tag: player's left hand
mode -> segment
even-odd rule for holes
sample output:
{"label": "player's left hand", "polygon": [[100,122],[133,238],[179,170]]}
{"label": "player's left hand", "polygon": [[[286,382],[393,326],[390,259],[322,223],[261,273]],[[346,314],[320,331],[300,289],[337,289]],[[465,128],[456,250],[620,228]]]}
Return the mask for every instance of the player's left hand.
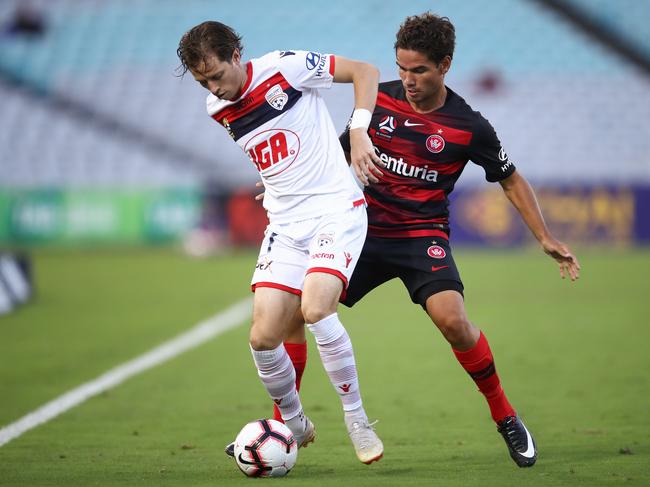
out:
{"label": "player's left hand", "polygon": [[385,167],[385,164],[381,161],[376,153],[374,148],[365,128],[350,129],[350,140],[351,150],[350,155],[351,165],[359,181],[365,186],[371,183],[375,183],[380,182],[378,178],[384,176],[378,166]]}
{"label": "player's left hand", "polygon": [[[260,201],[264,199],[265,192],[263,190],[262,193],[257,194],[254,199],[257,201]],[[264,186],[264,185],[261,181],[257,181],[255,185],[257,189],[258,188],[263,188]]]}
{"label": "player's left hand", "polygon": [[575,256],[565,244],[552,237],[550,237],[540,242],[545,253],[550,256],[558,262],[561,276],[563,280],[568,275],[573,282],[579,278],[580,270],[580,265],[577,258]]}

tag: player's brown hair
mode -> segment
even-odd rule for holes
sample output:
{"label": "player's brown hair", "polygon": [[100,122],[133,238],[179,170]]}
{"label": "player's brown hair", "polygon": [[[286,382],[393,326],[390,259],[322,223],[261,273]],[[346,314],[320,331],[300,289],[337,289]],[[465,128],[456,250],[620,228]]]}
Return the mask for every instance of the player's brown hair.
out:
{"label": "player's brown hair", "polygon": [[446,55],[453,59],[455,44],[455,29],[453,25],[447,17],[441,17],[430,12],[426,12],[422,14],[414,16],[408,16],[401,25],[396,37],[396,41],[394,45],[395,50],[402,49],[417,51],[426,55],[430,61],[438,64],[443,60]]}
{"label": "player's brown hair", "polygon": [[179,68],[180,76],[184,75],[190,68],[194,68],[204,61],[206,54],[213,54],[217,56],[220,61],[230,62],[236,48],[242,54],[243,48],[241,43],[242,37],[234,30],[230,27],[222,23],[214,21],[206,21],[192,28],[181,37],[177,51],[177,55],[182,63]]}

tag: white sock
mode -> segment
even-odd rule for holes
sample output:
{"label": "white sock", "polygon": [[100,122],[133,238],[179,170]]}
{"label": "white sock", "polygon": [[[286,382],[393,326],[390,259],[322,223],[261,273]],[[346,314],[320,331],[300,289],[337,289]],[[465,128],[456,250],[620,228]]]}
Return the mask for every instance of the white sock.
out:
{"label": "white sock", "polygon": [[[287,421],[297,416],[303,411],[295,385],[295,370],[285,349],[283,343],[274,350],[264,350],[258,351],[251,348],[252,355],[258,370],[258,374],[273,401],[277,404],[283,419]],[[304,429],[297,432],[301,434]]]}
{"label": "white sock", "polygon": [[345,329],[339,320],[337,312],[315,323],[307,325],[310,331],[314,334],[323,365],[334,387],[341,399],[344,411],[348,413],[363,411],[355,360],[351,342]]}

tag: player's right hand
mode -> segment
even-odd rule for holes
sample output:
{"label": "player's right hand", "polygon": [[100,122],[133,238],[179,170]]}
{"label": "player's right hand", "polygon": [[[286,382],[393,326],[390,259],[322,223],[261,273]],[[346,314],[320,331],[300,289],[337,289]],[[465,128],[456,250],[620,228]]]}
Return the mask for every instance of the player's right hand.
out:
{"label": "player's right hand", "polygon": [[385,167],[385,164],[381,161],[376,153],[374,148],[365,128],[350,129],[350,147],[351,145],[350,159],[351,165],[359,181],[365,186],[370,184],[379,182],[378,178],[384,176],[379,167]]}

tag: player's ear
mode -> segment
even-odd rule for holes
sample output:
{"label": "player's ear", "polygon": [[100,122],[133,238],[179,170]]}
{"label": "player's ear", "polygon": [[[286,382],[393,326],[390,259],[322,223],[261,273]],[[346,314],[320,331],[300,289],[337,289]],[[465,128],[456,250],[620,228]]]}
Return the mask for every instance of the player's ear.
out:
{"label": "player's ear", "polygon": [[449,71],[451,64],[451,57],[447,54],[441,61],[438,66],[442,75],[444,75]]}
{"label": "player's ear", "polygon": [[231,64],[239,64],[241,60],[241,54],[239,50],[240,49],[235,48],[232,55]]}

